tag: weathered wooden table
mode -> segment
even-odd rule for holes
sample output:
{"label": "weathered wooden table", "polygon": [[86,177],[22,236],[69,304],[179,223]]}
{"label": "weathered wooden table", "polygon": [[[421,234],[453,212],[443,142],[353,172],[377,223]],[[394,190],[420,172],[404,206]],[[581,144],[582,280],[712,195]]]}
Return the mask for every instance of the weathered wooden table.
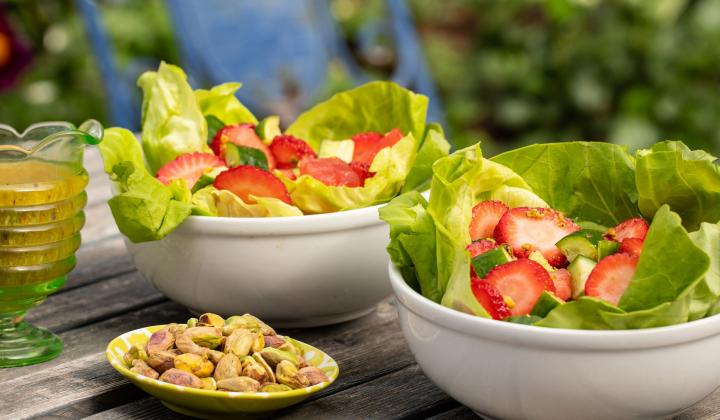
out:
{"label": "weathered wooden table", "polygon": [[[135,328],[187,319],[190,315],[183,307],[168,300],[143,279],[131,262],[106,204],[109,188],[96,150],[88,150],[86,162],[91,178],[82,247],[78,253],[78,263],[64,288],[31,311],[28,320],[37,325],[46,327],[59,334],[65,344],[65,350],[58,358],[47,363],[26,367],[0,370],[0,419],[39,418],[78,418],[91,417],[101,419],[137,418],[186,418],[165,408],[159,401],[136,388],[114,370],[105,360],[104,351],[106,344],[117,335]],[[473,413],[442,392],[426,378],[415,363],[400,330],[394,303],[389,300],[378,305],[376,312],[358,320],[328,327],[279,331],[323,348],[339,362],[341,373],[337,381],[327,389],[301,404],[273,414],[272,418],[421,418],[448,419],[476,418]],[[688,419],[720,419],[720,392],[677,418]]]}

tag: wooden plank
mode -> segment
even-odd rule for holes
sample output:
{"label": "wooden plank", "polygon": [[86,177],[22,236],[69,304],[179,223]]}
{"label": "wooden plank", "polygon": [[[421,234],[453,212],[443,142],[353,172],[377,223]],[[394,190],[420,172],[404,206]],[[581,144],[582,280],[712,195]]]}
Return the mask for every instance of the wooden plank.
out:
{"label": "wooden plank", "polygon": [[480,418],[473,411],[468,408],[464,406],[458,406],[452,409],[428,418],[428,420],[474,420]]}
{"label": "wooden plank", "polygon": [[135,268],[122,240],[121,236],[113,236],[103,240],[83,244],[76,254],[77,264],[75,268],[68,277],[68,281],[64,287],[59,293],[63,293],[75,288],[106,279],[115,276],[128,273],[135,270]]}
{"label": "wooden plank", "polygon": [[109,409],[88,417],[84,420],[141,420],[145,419],[162,420],[188,420],[193,418],[172,411],[166,408],[158,399],[151,397],[146,397],[132,402]]}

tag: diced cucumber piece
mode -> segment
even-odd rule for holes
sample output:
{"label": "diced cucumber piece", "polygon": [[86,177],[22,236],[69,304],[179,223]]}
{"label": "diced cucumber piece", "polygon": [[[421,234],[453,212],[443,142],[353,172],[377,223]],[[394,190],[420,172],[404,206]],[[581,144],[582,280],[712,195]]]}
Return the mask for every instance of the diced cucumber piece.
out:
{"label": "diced cucumber piece", "polygon": [[192,187],[191,191],[193,194],[203,188],[214,183],[215,178],[216,177],[209,174],[203,174],[196,182],[194,186]]}
{"label": "diced cucumber piece", "polygon": [[527,258],[538,263],[539,264],[548,271],[553,271],[556,269],[555,268],[551,266],[547,260],[542,254],[540,251],[533,251]]}
{"label": "diced cucumber piece", "polygon": [[207,131],[207,144],[210,145],[215,137],[216,133],[226,125],[222,120],[213,115],[206,115],[205,118],[207,125],[208,130]]}
{"label": "diced cucumber piece", "polygon": [[531,312],[531,314],[542,318],[546,317],[548,313],[556,307],[565,303],[562,299],[558,298],[555,294],[544,290],[538,299]]}
{"label": "diced cucumber piece", "polygon": [[352,161],[354,150],[354,141],[350,140],[344,140],[338,141],[330,140],[326,140],[321,143],[318,158],[325,158],[336,157],[348,163]]}
{"label": "diced cucumber piece", "polygon": [[597,259],[598,261],[609,255],[615,254],[618,250],[620,246],[620,243],[614,241],[606,240],[602,240],[598,242],[598,252]]}
{"label": "diced cucumber piece", "polygon": [[574,261],[577,256],[580,255],[593,259],[597,259],[597,244],[603,237],[603,233],[597,230],[583,229],[566,236],[555,244],[567,258],[570,262]]}
{"label": "diced cucumber piece", "polygon": [[256,166],[264,170],[268,170],[267,158],[263,151],[259,149],[237,145],[229,142],[226,144],[225,161],[230,168],[242,165],[247,165]]}
{"label": "diced cucumber piece", "polygon": [[477,256],[472,259],[472,264],[476,274],[479,278],[484,278],[490,270],[499,265],[512,261],[512,258],[503,246],[500,246]]}
{"label": "diced cucumber piece", "polygon": [[532,325],[536,322],[540,321],[542,318],[537,316],[531,315],[520,315],[516,316],[511,316],[504,319],[503,321],[513,323],[525,325]]}
{"label": "diced cucumber piece", "polygon": [[580,295],[584,293],[585,285],[588,277],[597,263],[595,260],[579,255],[575,259],[567,268],[572,278],[572,287],[573,293],[572,295],[573,299],[577,299]]}
{"label": "diced cucumber piece", "polygon": [[275,137],[282,134],[280,127],[280,120],[279,116],[272,115],[274,116],[269,116],[260,121],[256,126],[255,129],[256,134],[266,143],[270,143]]}

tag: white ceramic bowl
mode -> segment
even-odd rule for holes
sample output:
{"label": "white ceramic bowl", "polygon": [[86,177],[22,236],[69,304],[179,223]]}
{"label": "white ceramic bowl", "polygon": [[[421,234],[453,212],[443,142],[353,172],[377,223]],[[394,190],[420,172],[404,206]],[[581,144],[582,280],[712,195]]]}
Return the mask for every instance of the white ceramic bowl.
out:
{"label": "white ceramic bowl", "polygon": [[281,218],[231,218],[192,216],[162,240],[136,244],[126,240],[126,245],[139,271],[162,293],[196,313],[209,311],[223,315],[251,313],[272,325],[282,327],[306,327],[338,323],[359,317],[372,311],[378,302],[391,295],[386,269],[389,260],[385,250],[389,237],[387,225],[378,219],[378,205],[344,212]]}
{"label": "white ceramic bowl", "polygon": [[611,419],[664,418],[676,414],[700,401],[720,386],[720,315],[676,326],[628,331],[588,331],[542,328],[489,320],[469,315],[444,307],[425,298],[407,286],[397,269],[390,263],[390,280],[399,303],[398,307],[401,325],[410,348],[423,371],[437,386],[461,403],[484,416],[507,419]]}

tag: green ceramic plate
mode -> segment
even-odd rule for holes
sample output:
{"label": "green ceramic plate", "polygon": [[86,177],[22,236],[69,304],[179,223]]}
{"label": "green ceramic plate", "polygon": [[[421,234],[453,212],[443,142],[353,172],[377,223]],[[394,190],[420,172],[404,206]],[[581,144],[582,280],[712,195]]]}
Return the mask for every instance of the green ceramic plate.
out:
{"label": "green ceramic plate", "polygon": [[262,392],[254,393],[215,391],[203,390],[170,384],[140,375],[129,370],[123,360],[123,356],[132,345],[146,343],[152,333],[164,327],[164,324],[130,331],[116,338],[109,343],[106,350],[106,357],[114,368],[138,387],[157,398],[170,409],[183,414],[210,419],[241,415],[252,416],[252,413],[265,413],[281,409],[303,401],[311,395],[327,387],[337,378],[339,371],[337,363],[329,356],[320,350],[307,344],[300,342],[303,352],[303,356],[310,365],[317,366],[325,372],[330,381],[305,388],[291,391],[268,393]]}

